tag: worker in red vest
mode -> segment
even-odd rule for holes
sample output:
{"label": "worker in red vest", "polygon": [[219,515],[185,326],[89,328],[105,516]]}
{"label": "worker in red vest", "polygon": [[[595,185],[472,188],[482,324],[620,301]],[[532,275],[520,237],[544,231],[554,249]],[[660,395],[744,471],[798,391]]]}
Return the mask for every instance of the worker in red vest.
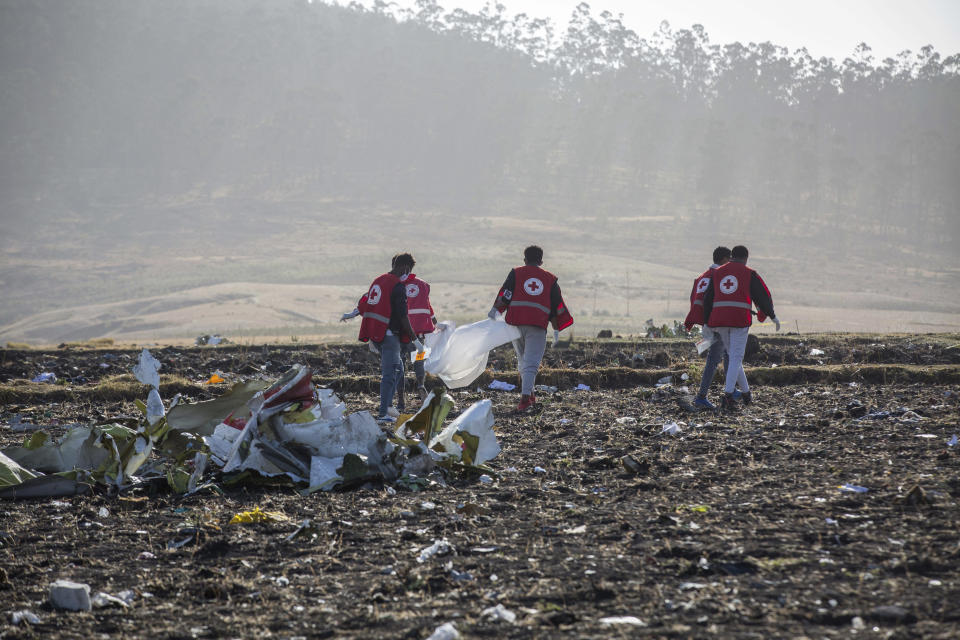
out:
{"label": "worker in red vest", "polygon": [[[711,331],[705,324],[703,313],[703,299],[711,283],[710,277],[711,271],[727,263],[731,255],[731,250],[724,246],[718,246],[713,252],[713,265],[697,277],[694,281],[690,296],[690,309],[685,320],[685,328],[690,331],[694,325],[700,325],[704,327],[704,337],[710,337]],[[722,340],[717,336],[713,336],[714,340],[707,352],[707,356],[702,375],[699,392],[694,400],[694,406],[708,410],[715,410],[716,406],[706,398],[716,370],[720,362],[728,360]],[[729,363],[725,361],[725,369],[729,368]]]}
{"label": "worker in red vest", "polygon": [[[429,298],[430,285],[411,273],[401,277],[407,298],[408,319],[418,340],[422,343],[426,334],[433,332],[437,325],[436,317]],[[425,371],[423,353],[419,351],[413,365],[418,393],[421,399],[425,399],[427,392],[425,385]],[[405,408],[405,371],[397,386],[397,413],[403,413]],[[360,314],[359,310],[369,295],[365,293],[360,299],[356,308],[351,312],[343,314],[340,319],[342,323]],[[414,353],[414,342],[402,343],[401,350],[404,354]],[[376,343],[371,341],[370,344],[376,347]],[[376,353],[380,351],[375,348]]]}
{"label": "worker in red vest", "polygon": [[753,400],[742,364],[752,318],[752,306],[756,304],[758,321],[763,322],[768,316],[775,323],[776,331],[780,331],[780,323],[775,314],[771,295],[763,280],[756,271],[746,266],[749,252],[745,246],[739,245],[732,249],[730,262],[710,271],[711,284],[706,290],[703,300],[704,321],[720,337],[729,356],[723,397],[720,410],[733,412],[736,408],[733,395],[736,385],[740,386],[743,403],[748,406]]}
{"label": "worker in red vest", "polygon": [[[411,324],[408,313],[406,289],[404,278],[409,275],[416,263],[410,253],[402,253],[393,258],[391,271],[380,276],[373,281],[365,297],[361,298],[356,311],[363,317],[358,338],[362,342],[375,342],[381,359],[380,406],[377,421],[384,425],[395,421],[399,411],[391,406],[392,400],[403,377],[402,344],[412,343],[420,354],[425,349]],[[352,313],[343,315],[342,320],[352,317]]]}
{"label": "worker in red vest", "polygon": [[553,325],[553,346],[558,343],[559,331],[573,324],[573,320],[563,300],[556,276],[542,268],[543,250],[537,246],[528,246],[524,252],[524,265],[511,270],[504,283],[488,315],[492,319],[496,319],[498,313],[506,311],[505,322],[517,326],[522,336],[513,344],[517,352],[521,381],[521,398],[517,408],[518,413],[526,411],[535,405],[534,385],[539,366],[545,351],[547,325]]}
{"label": "worker in red vest", "polygon": [[[433,332],[437,325],[436,317],[429,298],[430,288],[429,284],[410,273],[403,279],[407,299],[408,317],[412,328],[418,340],[422,343],[426,334]],[[420,351],[413,364],[418,393],[422,401],[426,396],[424,360]],[[403,395],[404,389],[403,379],[402,378],[398,390],[398,408],[402,413],[405,403]],[[413,353],[413,347],[408,345],[407,353]]]}

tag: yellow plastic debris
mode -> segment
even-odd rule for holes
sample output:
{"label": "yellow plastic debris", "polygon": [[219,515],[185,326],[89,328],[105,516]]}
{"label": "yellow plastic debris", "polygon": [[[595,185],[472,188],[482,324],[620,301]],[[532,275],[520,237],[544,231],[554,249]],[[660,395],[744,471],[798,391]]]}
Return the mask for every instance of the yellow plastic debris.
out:
{"label": "yellow plastic debris", "polygon": [[252,511],[241,512],[234,515],[228,524],[245,524],[271,522],[283,522],[288,520],[287,516],[280,512],[270,511],[262,511],[259,507],[255,507]]}
{"label": "yellow plastic debris", "polygon": [[206,382],[206,384],[213,384],[225,382],[225,379],[220,376],[221,375],[214,373]]}

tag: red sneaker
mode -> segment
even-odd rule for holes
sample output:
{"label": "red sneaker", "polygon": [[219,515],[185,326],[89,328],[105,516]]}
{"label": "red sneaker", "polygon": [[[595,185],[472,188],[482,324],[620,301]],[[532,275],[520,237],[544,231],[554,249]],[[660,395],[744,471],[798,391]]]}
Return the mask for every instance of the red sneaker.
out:
{"label": "red sneaker", "polygon": [[522,395],[519,403],[517,407],[517,412],[520,413],[525,412],[532,408],[535,403],[535,399],[533,395]]}

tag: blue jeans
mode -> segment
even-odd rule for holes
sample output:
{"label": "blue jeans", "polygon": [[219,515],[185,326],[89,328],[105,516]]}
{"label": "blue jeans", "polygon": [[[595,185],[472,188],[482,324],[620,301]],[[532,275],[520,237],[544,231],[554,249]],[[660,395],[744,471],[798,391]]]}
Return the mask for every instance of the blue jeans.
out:
{"label": "blue jeans", "polygon": [[729,357],[724,346],[723,342],[719,336],[715,336],[715,340],[709,349],[702,376],[698,397],[706,398],[717,367],[722,359],[726,371],[729,366]]}
{"label": "blue jeans", "polygon": [[385,416],[399,385],[403,378],[403,364],[401,358],[401,345],[398,335],[386,335],[383,341],[379,344],[381,361],[380,403],[379,416]]}

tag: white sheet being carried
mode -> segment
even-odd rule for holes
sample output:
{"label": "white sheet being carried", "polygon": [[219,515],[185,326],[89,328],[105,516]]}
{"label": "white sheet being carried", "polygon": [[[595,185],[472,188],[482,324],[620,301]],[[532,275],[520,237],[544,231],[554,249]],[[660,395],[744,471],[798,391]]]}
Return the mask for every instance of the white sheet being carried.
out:
{"label": "white sheet being carried", "polygon": [[501,319],[495,320],[486,319],[461,327],[456,327],[455,323],[447,321],[439,323],[438,330],[427,335],[425,339],[426,346],[430,349],[430,354],[424,362],[425,371],[441,378],[448,388],[455,389],[467,386],[479,377],[486,367],[490,350],[519,338],[520,334],[518,327],[507,324]]}

